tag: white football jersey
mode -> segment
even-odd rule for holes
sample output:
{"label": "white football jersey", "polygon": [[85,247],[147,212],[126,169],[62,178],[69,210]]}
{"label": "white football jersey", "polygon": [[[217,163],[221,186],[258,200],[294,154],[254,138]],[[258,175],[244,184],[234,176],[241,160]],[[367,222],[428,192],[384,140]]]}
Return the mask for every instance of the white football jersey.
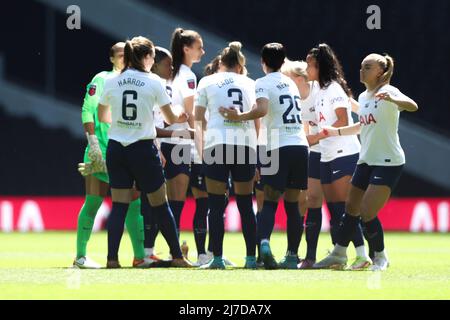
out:
{"label": "white football jersey", "polygon": [[[154,107],[154,122],[156,127],[160,128],[164,128],[165,126],[164,116],[162,114],[160,110],[160,106],[159,105]],[[161,79],[163,85],[166,89],[166,91],[170,98],[172,97],[172,91],[171,87],[167,82],[167,80],[163,79]]]}
{"label": "white football jersey", "polygon": [[209,148],[219,144],[240,145],[247,146],[256,150],[257,139],[254,120],[246,121],[232,121],[224,118],[219,112],[219,107],[224,107],[233,106],[243,112],[250,111],[256,102],[255,93],[255,82],[246,76],[231,72],[221,72],[202,78],[199,84],[195,102],[195,106],[205,107],[209,113],[209,117],[205,134],[205,144],[204,148]]}
{"label": "white football jersey", "polygon": [[170,99],[158,76],[151,73],[142,72],[132,69],[127,69],[126,71],[114,77],[107,79],[99,103],[105,105],[109,105],[111,109],[112,122],[108,134],[109,138],[119,142],[126,146],[140,140],[153,139],[156,137],[156,132],[153,115],[154,107],[158,105],[162,106],[170,103]]}
{"label": "white football jersey", "polygon": [[[169,84],[172,89],[172,109],[174,113],[185,112],[184,103],[184,99],[196,95],[197,80],[196,76],[188,66],[182,64],[177,75],[175,77]],[[161,140],[162,142],[176,144],[193,144],[193,141],[189,139],[171,138],[165,138]],[[185,129],[189,128],[188,121],[184,123],[179,123],[173,124],[168,126],[167,129],[176,130]]]}
{"label": "white football jersey", "polygon": [[[400,143],[398,133],[398,128],[400,113],[397,104],[383,100],[379,100],[365,91],[359,96],[361,132],[360,136],[361,142],[361,150],[358,164],[365,163],[372,166],[398,166],[405,164],[405,155]],[[390,85],[384,85],[378,92],[387,92],[393,97],[400,98],[404,96],[398,89]]]}
{"label": "white football jersey", "polygon": [[300,95],[297,86],[291,79],[280,72],[274,72],[268,74],[264,77],[256,80],[256,99],[264,98],[269,100],[269,104],[268,113],[263,117],[262,121],[267,129],[267,150],[273,150],[284,146],[297,145],[301,145],[308,146],[308,144],[302,123],[300,101]]}
{"label": "white football jersey", "polygon": [[[354,124],[351,114],[351,103],[350,99],[340,85],[333,80],[327,88],[321,88],[317,94],[314,104],[319,129],[320,131],[324,125],[331,126],[338,120],[334,109],[341,108],[346,108],[348,117],[348,125]],[[360,143],[356,135],[352,135],[350,136],[341,136],[331,137],[320,140],[321,162],[328,162],[338,158],[358,153],[361,148]]]}
{"label": "white football jersey", "polygon": [[[318,121],[316,117],[315,109],[314,105],[315,99],[317,94],[320,89],[319,83],[316,81],[312,81],[308,83],[310,87],[310,92],[307,98],[301,100],[302,121],[308,122],[309,128],[309,134],[312,135],[319,133],[318,125]],[[310,151],[320,153],[320,144],[315,144],[317,145],[310,146]]]}

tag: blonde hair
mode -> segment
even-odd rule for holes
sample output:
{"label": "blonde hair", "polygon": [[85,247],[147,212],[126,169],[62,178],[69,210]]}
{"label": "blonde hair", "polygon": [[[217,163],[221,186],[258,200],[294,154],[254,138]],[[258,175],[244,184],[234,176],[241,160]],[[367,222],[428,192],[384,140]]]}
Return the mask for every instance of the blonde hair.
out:
{"label": "blonde hair", "polygon": [[282,67],[281,68],[281,72],[286,75],[290,75],[291,74],[305,78],[305,80],[308,80],[308,76],[306,71],[307,65],[308,64],[304,61],[292,61],[286,58],[284,63]]}
{"label": "blonde hair", "polygon": [[233,68],[237,66],[238,65],[242,67],[242,71],[244,72],[246,63],[246,59],[242,52],[241,53],[242,45],[240,42],[236,41],[229,43],[228,47],[225,48],[220,55],[221,56],[220,60],[224,66],[225,65],[228,68]]}
{"label": "blonde hair", "polygon": [[379,77],[378,82],[378,89],[383,86],[390,83],[392,77],[394,72],[394,59],[390,56],[387,54],[382,55],[373,53],[367,56],[367,59],[371,59],[378,63],[381,69],[383,70],[383,74]]}

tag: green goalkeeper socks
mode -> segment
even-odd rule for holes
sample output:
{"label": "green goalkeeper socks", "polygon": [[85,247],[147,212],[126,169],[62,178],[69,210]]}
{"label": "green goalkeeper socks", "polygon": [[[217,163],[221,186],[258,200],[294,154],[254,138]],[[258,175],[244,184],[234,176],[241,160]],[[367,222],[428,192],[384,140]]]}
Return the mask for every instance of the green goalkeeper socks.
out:
{"label": "green goalkeeper socks", "polygon": [[92,230],[96,214],[101,205],[103,201],[103,197],[92,195],[86,195],[84,204],[80,211],[78,219],[77,232],[77,259],[86,256],[86,251],[87,243],[90,237]]}
{"label": "green goalkeeper socks", "polygon": [[128,209],[125,224],[131,240],[134,254],[134,258],[138,259],[142,259],[145,257],[144,246],[144,226],[143,217],[141,214],[141,201],[142,200],[138,199],[131,202]]}

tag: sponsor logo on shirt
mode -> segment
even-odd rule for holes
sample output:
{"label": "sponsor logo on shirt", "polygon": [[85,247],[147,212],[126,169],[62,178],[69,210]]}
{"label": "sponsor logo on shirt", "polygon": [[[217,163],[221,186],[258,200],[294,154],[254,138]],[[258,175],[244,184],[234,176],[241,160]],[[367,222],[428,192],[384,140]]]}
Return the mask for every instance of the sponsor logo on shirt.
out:
{"label": "sponsor logo on shirt", "polygon": [[377,122],[373,114],[371,113],[368,115],[361,115],[360,118],[360,123],[363,125],[369,125],[373,123],[375,123],[376,125]]}

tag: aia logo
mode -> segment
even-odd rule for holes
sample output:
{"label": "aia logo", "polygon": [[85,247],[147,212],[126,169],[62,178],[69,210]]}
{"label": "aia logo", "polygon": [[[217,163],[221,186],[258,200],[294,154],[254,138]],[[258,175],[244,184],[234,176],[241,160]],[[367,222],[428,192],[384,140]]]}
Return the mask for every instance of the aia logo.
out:
{"label": "aia logo", "polygon": [[363,125],[371,125],[369,124],[374,123],[376,124],[377,122],[375,118],[371,112],[369,115],[361,115],[360,118],[360,123]]}
{"label": "aia logo", "polygon": [[326,121],[326,120],[323,114],[321,113],[323,112],[319,112],[319,122]]}

